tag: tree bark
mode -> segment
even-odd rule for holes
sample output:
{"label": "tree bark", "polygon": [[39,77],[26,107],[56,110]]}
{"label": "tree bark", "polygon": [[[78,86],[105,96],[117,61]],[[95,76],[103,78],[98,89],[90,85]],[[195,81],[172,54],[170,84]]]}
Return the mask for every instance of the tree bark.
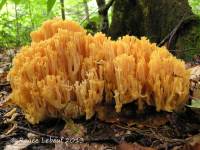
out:
{"label": "tree bark", "polygon": [[[111,26],[109,31],[112,38],[115,39],[126,34],[133,35],[140,37],[142,36],[146,36],[153,42],[159,43],[179,24],[181,20],[183,20],[188,17],[194,15],[188,3],[188,0],[169,0],[171,1],[165,0],[116,0],[114,6],[113,10],[113,14]],[[196,50],[186,52],[188,58],[185,59],[190,59],[194,53],[195,54],[200,53],[200,33],[199,31],[200,27],[200,23],[198,19],[194,20],[191,20],[183,25],[180,26],[174,35],[172,40],[170,49],[174,49],[183,50],[193,48]],[[181,52],[174,52],[182,58],[186,58],[186,53],[185,55],[182,50]],[[190,42],[193,41],[193,43]]]}
{"label": "tree bark", "polygon": [[62,19],[65,20],[65,13],[64,0],[60,0],[61,7],[61,11]]}
{"label": "tree bark", "polygon": [[101,32],[106,33],[108,33],[109,24],[108,19],[108,12],[107,11],[105,12],[106,11],[101,11],[101,10],[105,5],[105,3],[106,5],[105,0],[96,0],[98,7],[99,12],[98,10],[99,14],[99,15],[101,18],[100,28]]}
{"label": "tree bark", "polygon": [[106,33],[104,34],[108,34],[109,30],[109,26],[108,13],[109,8],[111,7],[114,1],[115,0],[111,0],[106,4],[105,0],[96,0],[98,7],[99,16],[101,17],[101,21],[100,28],[101,32]]}
{"label": "tree bark", "polygon": [[87,2],[87,0],[83,0],[83,2],[85,10],[86,20],[89,22],[90,21],[89,16],[89,10]]}
{"label": "tree bark", "polygon": [[18,4],[14,4],[15,8],[15,13],[16,27],[16,46],[17,48],[20,44],[20,41],[19,28],[18,16],[17,5]]}
{"label": "tree bark", "polygon": [[32,14],[31,4],[30,0],[28,0],[28,6],[30,18],[31,23],[32,27],[33,30],[35,27]]}

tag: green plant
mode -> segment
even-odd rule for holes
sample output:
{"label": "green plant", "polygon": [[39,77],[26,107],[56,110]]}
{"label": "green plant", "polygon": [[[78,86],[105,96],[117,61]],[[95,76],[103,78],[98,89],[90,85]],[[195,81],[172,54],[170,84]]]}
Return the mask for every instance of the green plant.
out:
{"label": "green plant", "polygon": [[190,5],[191,6],[194,13],[200,16],[200,0],[188,0]]}
{"label": "green plant", "polygon": [[[36,29],[46,20],[51,19],[55,17],[61,17],[61,9],[60,0],[0,0],[0,49],[4,48],[21,47],[22,45],[26,45],[30,43],[30,32]],[[80,24],[84,26],[90,22],[94,22],[95,25],[96,23],[95,30],[90,31],[94,33],[97,31],[99,20],[98,11],[95,0],[64,0],[65,10],[64,8],[66,18],[79,22]],[[86,4],[88,8],[87,13],[85,8]],[[88,19],[86,14],[88,14],[89,21]]]}

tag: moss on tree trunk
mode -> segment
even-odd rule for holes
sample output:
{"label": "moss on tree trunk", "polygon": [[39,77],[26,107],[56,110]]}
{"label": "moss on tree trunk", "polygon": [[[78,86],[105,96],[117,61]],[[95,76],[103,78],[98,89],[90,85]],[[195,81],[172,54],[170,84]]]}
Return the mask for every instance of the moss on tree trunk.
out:
{"label": "moss on tree trunk", "polygon": [[189,22],[191,23],[186,24],[184,28],[178,32],[178,36],[176,42],[175,40],[175,44],[174,49],[180,50],[181,51],[177,51],[176,55],[180,58],[182,58],[186,60],[191,60],[194,55],[199,54],[200,54],[200,18],[199,20],[193,21]]}
{"label": "moss on tree trunk", "polygon": [[[152,42],[157,42],[157,43],[161,42],[164,37],[169,34],[182,19],[187,17],[193,15],[192,11],[189,5],[187,0],[169,0],[171,1],[165,0],[115,0],[113,11],[113,15],[112,22],[110,28],[110,34],[113,39],[115,39],[120,36],[127,34],[134,35],[139,37],[143,36],[147,36]],[[188,60],[191,59],[192,55],[200,53],[200,21],[191,21],[184,26],[179,29],[176,34],[176,39],[173,44],[172,49],[184,50],[182,51],[177,51],[176,53],[179,57],[184,58]]]}

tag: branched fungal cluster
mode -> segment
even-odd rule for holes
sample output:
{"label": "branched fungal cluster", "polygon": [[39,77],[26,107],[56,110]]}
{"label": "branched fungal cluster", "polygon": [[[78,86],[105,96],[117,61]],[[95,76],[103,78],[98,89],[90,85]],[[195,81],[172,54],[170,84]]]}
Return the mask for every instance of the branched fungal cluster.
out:
{"label": "branched fungal cluster", "polygon": [[65,21],[54,19],[55,20],[46,21],[38,30],[31,33],[32,42],[30,46],[23,47],[14,59],[12,68],[8,76],[12,89],[11,99],[12,103],[17,105],[22,108],[27,119],[34,124],[48,117],[58,117],[63,113],[70,118],[75,118],[85,114],[87,119],[91,118],[95,112],[95,106],[105,103],[105,104],[115,100],[115,108],[117,112],[120,112],[123,105],[135,101],[138,105],[138,109],[143,109],[145,105],[154,105],[157,111],[163,110],[166,111],[172,111],[183,105],[186,101],[188,96],[189,82],[189,72],[185,69],[185,65],[183,61],[177,59],[169,53],[165,47],[157,47],[156,44],[152,44],[144,37],[140,39],[127,35],[115,41],[113,41],[102,33],[98,33],[93,36],[89,34],[80,26],[75,22],[67,20]]}

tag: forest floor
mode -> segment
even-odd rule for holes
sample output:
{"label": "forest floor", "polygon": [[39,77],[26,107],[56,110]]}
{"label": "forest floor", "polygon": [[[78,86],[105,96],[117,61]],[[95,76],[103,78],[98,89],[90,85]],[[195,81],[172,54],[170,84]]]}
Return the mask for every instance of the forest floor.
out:
{"label": "forest floor", "polygon": [[32,125],[25,119],[23,114],[19,108],[12,106],[5,107],[3,103],[7,100],[11,90],[10,84],[7,80],[7,75],[8,71],[11,66],[11,58],[15,55],[15,50],[0,52],[0,149],[12,150],[19,149],[52,149],[59,150],[70,149],[75,150],[80,149],[99,150],[97,149],[105,150],[103,149],[110,150],[114,149],[125,150],[148,150],[161,149],[165,150],[169,149],[178,150],[200,150],[200,111],[195,111],[188,107],[183,108],[182,111],[169,113],[163,112],[156,112],[154,108],[147,107],[144,112],[140,113],[133,111],[134,104],[130,104],[124,107],[123,108],[120,114],[115,113],[113,106],[100,107],[98,113],[91,119],[86,121],[83,117],[76,120],[49,119],[36,125]]}

